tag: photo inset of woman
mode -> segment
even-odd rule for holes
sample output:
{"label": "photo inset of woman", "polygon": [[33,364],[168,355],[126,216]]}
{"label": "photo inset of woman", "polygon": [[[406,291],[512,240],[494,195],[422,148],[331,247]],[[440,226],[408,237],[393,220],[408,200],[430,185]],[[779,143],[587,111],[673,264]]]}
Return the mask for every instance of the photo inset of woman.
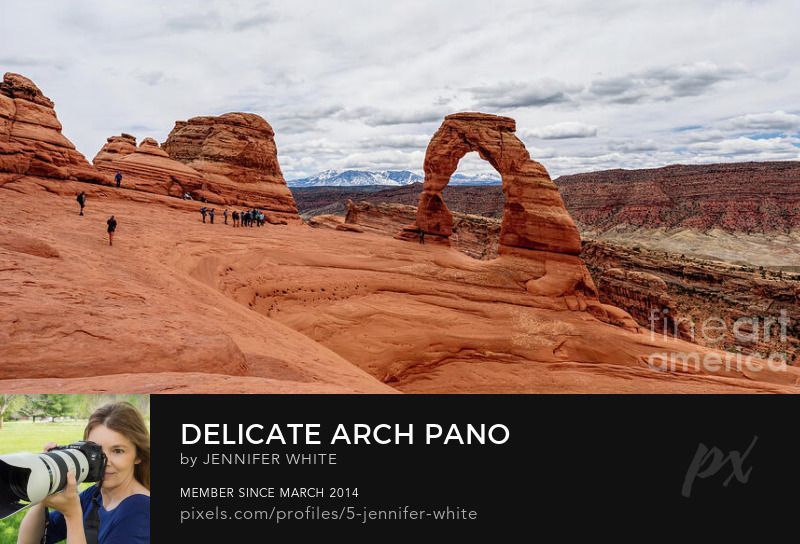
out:
{"label": "photo inset of woman", "polygon": [[[68,485],[63,491],[30,508],[20,526],[18,544],[39,544],[43,541],[47,544],[62,542],[69,544],[150,544],[150,441],[149,432],[140,413],[130,403],[113,403],[101,407],[92,414],[84,432],[84,439],[99,444],[108,459],[103,479],[79,494],[74,473],[70,471],[68,475]],[[48,451],[57,445],[49,442],[44,449]],[[54,510],[46,516],[46,507]]]}

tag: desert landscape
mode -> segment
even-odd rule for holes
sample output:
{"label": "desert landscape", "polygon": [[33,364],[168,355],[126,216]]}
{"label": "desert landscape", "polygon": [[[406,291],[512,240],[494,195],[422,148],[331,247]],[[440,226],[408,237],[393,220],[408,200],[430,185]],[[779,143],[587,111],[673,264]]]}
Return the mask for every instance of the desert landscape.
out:
{"label": "desert landscape", "polygon": [[[799,283],[796,277],[800,184],[797,163],[753,167],[764,170],[765,186],[775,187],[772,210],[781,223],[764,216],[756,194],[751,214],[741,221],[733,219],[709,187],[719,187],[718,178],[705,184],[688,184],[680,176],[693,176],[680,167],[669,172],[674,185],[657,194],[654,187],[665,187],[654,174],[632,175],[635,190],[619,190],[621,180],[575,176],[555,181],[515,135],[516,124],[511,118],[475,112],[449,114],[431,137],[423,167],[425,184],[416,187],[411,204],[389,200],[334,205],[346,213],[306,217],[283,178],[272,128],[265,119],[251,113],[199,116],[178,122],[164,143],[128,134],[110,136],[90,163],[63,134],[53,103],[28,77],[7,72],[0,87],[0,389],[6,392],[345,393],[800,393],[800,369],[796,366]],[[784,309],[789,317],[788,341],[782,366],[756,355],[745,364],[726,364],[742,354],[761,354],[768,342],[737,350],[737,339],[711,345],[689,336],[685,327],[670,335],[649,331],[647,316],[670,308],[674,314],[698,318],[720,313],[726,320]],[[494,202],[494,212],[476,207],[451,213],[446,186],[464,154],[476,152],[502,176],[502,194],[497,187],[482,188],[485,202]],[[255,209],[265,212],[264,227],[233,227],[222,211]],[[718,366],[662,363],[711,357],[727,363]],[[686,189],[684,199],[708,214],[699,217],[676,197],[674,187]],[[703,236],[727,237],[728,242],[697,250]],[[113,215],[118,222],[113,246],[109,245],[105,221]],[[216,222],[203,222],[201,207],[216,209]],[[776,168],[790,169],[778,177],[794,184],[768,182]],[[752,240],[769,239],[778,248],[768,252]],[[83,216],[75,196],[84,191],[87,200]],[[739,255],[738,262],[725,263],[725,251]],[[769,234],[774,226],[786,233],[781,239]]]}

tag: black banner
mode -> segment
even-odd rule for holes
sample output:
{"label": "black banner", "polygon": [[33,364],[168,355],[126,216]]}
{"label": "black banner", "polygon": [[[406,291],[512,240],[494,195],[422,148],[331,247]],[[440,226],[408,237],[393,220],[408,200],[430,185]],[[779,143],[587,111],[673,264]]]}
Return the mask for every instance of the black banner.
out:
{"label": "black banner", "polygon": [[179,537],[194,542],[210,542],[236,535],[301,535],[322,532],[331,535],[443,535],[466,537],[549,530],[570,532],[593,527],[625,532],[631,521],[673,528],[714,522],[716,514],[742,513],[739,524],[782,512],[800,481],[794,462],[797,441],[792,422],[794,399],[788,397],[718,396],[226,396],[152,396],[153,492],[153,535],[156,541]]}

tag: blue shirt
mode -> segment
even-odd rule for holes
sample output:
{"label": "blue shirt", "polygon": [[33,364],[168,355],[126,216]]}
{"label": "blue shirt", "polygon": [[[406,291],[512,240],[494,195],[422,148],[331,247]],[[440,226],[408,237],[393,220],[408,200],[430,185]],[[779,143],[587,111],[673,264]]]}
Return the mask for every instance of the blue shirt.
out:
{"label": "blue shirt", "polygon": [[[102,495],[99,494],[99,522],[98,544],[150,544],[150,497],[142,494],[135,494],[126,498],[113,509],[109,511],[102,507]],[[50,523],[47,533],[47,544],[54,544],[66,539],[66,523],[62,513],[53,510],[49,516]],[[85,523],[89,512],[92,500],[97,486],[93,485],[79,494]]]}

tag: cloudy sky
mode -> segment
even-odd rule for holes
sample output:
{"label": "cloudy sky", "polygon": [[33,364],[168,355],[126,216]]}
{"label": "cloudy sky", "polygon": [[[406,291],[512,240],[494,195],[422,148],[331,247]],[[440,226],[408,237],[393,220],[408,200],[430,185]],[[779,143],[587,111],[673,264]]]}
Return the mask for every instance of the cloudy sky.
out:
{"label": "cloudy sky", "polygon": [[[677,163],[800,159],[800,68],[798,64],[800,5],[796,0],[704,1],[414,1],[335,1],[108,2],[104,1],[44,2],[3,2],[0,26],[0,71],[18,72],[33,79],[54,102],[65,133],[90,160],[110,135],[125,132],[164,141],[177,119],[245,110],[263,115],[275,129],[280,161],[287,180],[329,169],[405,169],[421,172],[426,144],[446,113],[478,111],[515,117],[518,135],[553,175],[612,168],[642,168]],[[471,154],[461,160],[460,173],[491,172],[491,167]]]}

